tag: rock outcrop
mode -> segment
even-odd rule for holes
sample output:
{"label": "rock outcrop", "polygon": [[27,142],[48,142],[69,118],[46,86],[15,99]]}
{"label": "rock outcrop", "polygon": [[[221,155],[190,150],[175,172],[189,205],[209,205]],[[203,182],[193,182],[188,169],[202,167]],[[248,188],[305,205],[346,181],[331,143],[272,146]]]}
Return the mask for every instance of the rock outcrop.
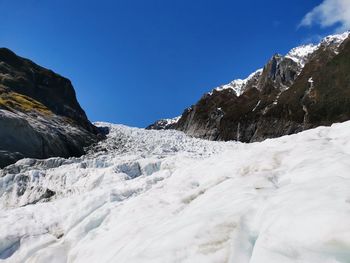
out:
{"label": "rock outcrop", "polygon": [[31,61],[20,57],[6,48],[0,48],[0,55],[0,168],[26,157],[35,158],[46,158],[55,156],[66,157],[83,155],[85,147],[103,138],[96,127],[90,123],[85,113],[77,101],[74,89],[69,80],[51,71],[37,65]]}

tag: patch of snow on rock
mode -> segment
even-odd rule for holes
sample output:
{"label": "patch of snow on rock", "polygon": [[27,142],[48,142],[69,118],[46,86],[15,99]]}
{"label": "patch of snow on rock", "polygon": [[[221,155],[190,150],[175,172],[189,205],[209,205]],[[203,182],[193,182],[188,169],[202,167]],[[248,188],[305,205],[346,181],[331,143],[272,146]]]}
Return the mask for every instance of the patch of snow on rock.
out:
{"label": "patch of snow on rock", "polygon": [[180,120],[181,116],[182,115],[172,118],[164,119],[164,122],[165,120],[167,124],[170,125],[175,124]]}
{"label": "patch of snow on rock", "polygon": [[227,89],[231,89],[235,92],[237,96],[239,96],[243,93],[245,85],[249,82],[248,81],[260,74],[262,73],[262,69],[258,69],[258,70],[249,75],[246,79],[237,79],[233,81],[228,84],[215,88],[216,91],[219,91]]}

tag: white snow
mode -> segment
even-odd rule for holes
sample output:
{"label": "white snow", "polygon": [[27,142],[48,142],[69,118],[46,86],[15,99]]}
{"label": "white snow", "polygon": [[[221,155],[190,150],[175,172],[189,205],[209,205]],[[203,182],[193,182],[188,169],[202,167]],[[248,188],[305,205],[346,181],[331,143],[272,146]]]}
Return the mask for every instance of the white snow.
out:
{"label": "white snow", "polygon": [[348,37],[349,39],[350,31],[346,31],[346,32],[340,34],[330,35],[324,38],[321,42],[321,44],[328,45],[336,45],[338,48]]}
{"label": "white snow", "polygon": [[[238,79],[234,80],[228,84],[215,88],[214,90],[219,91],[227,89],[231,89],[235,92],[237,96],[239,96],[243,93],[245,85],[249,82],[248,81],[262,73],[262,69],[259,69],[257,70],[251,74],[246,78],[242,80],[243,79]],[[211,94],[212,94],[212,92],[208,93]]]}
{"label": "white snow", "polygon": [[282,93],[283,92],[279,92],[276,97],[273,103],[273,105],[277,105],[278,103],[279,98]]}
{"label": "white snow", "polygon": [[320,47],[318,45],[308,44],[309,45],[304,45],[294,48],[288,52],[288,53],[285,57],[293,60],[298,63],[301,68],[303,68],[304,67],[306,62],[307,62],[310,55]]}
{"label": "white snow", "polygon": [[181,116],[182,115],[172,118],[164,119],[163,119],[167,124],[168,125],[174,124],[178,122],[180,120]]}
{"label": "white snow", "polygon": [[308,60],[311,54],[313,53],[323,45],[324,46],[330,46],[334,47],[334,52],[338,54],[338,49],[341,44],[349,37],[350,33],[350,31],[345,32],[340,34],[330,35],[322,39],[320,43],[316,45],[314,44],[309,44],[300,46],[292,49],[285,57],[292,59],[296,62],[303,68]]}
{"label": "white snow", "polygon": [[[193,262],[286,263],[290,262],[307,263],[350,262],[350,121],[327,128],[323,127],[297,134],[253,144],[213,142],[190,138],[177,131],[150,131],[103,123],[98,125],[110,127],[111,131],[106,141],[99,143],[86,157],[66,159],[54,158],[38,162],[28,159],[19,162],[0,179],[0,262],[25,262],[29,263],[66,262],[116,262],[120,263],[145,262]],[[57,193],[52,199],[29,205],[40,199],[43,190],[48,188]]]}
{"label": "white snow", "polygon": [[261,101],[260,99],[255,106],[252,111],[254,112],[258,107],[260,105]]}
{"label": "white snow", "polygon": [[316,45],[317,44],[310,44],[304,45],[294,48],[290,51],[288,53],[285,57],[293,60],[299,64],[301,68],[303,68],[308,60],[311,54],[313,53],[322,46],[331,46],[334,48],[334,52],[338,54],[338,49],[341,44],[349,37],[350,33],[350,31],[345,32],[340,34],[330,35],[322,39],[320,43]]}
{"label": "white snow", "polygon": [[227,84],[226,84],[216,88],[217,91],[220,91],[226,89],[232,89],[239,97],[242,88],[246,83],[246,81],[241,79],[237,79]]}

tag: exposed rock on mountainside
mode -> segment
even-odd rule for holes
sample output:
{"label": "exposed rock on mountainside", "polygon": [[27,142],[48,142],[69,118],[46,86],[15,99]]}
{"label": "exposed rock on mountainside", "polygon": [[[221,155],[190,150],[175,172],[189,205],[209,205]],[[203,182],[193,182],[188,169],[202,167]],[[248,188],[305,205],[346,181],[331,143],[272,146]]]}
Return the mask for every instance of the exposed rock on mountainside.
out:
{"label": "exposed rock on mountainside", "polygon": [[350,119],[350,49],[349,32],[327,37],[318,45],[308,45],[294,48],[285,56],[275,54],[262,69],[254,73],[244,80],[236,80],[227,85],[222,86],[204,95],[196,104],[185,110],[178,122],[171,127],[183,131],[192,136],[215,140],[237,140],[245,142],[252,142],[294,133],[322,125],[326,125]]}
{"label": "exposed rock on mountainside", "polygon": [[25,157],[38,158],[46,158],[54,156],[68,157],[73,156],[78,156],[84,153],[84,147],[89,145],[98,140],[98,129],[91,124],[77,101],[75,92],[70,81],[48,70],[37,65],[29,60],[22,58],[5,48],[0,48],[0,55],[0,149],[0,168]]}

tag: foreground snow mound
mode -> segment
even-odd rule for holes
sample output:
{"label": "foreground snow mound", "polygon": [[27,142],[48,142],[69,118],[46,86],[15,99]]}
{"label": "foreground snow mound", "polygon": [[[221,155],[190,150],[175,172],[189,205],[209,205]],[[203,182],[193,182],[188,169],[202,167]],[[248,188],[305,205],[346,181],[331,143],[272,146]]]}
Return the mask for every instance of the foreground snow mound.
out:
{"label": "foreground snow mound", "polygon": [[302,262],[350,262],[350,121],[327,128],[322,127],[294,135],[252,144],[213,142],[190,138],[177,131],[150,131],[103,123],[98,126],[107,126],[110,130],[107,140],[91,148],[89,154],[80,158],[37,160],[22,160],[0,172],[0,262],[7,262],[217,262],[261,263]]}

